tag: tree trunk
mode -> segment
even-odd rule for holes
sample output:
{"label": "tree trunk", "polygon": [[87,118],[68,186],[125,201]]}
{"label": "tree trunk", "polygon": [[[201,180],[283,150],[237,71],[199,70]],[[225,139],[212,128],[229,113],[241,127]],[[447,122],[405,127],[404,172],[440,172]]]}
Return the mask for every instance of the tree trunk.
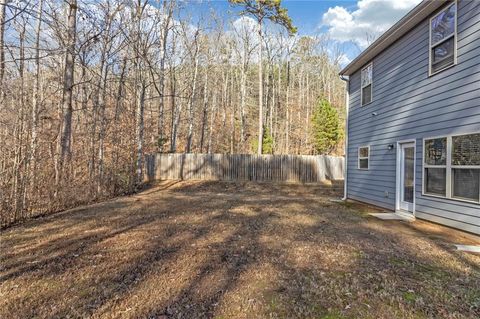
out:
{"label": "tree trunk", "polygon": [[36,165],[38,129],[38,112],[40,104],[40,98],[39,94],[40,88],[40,40],[41,27],[43,8],[43,0],[40,0],[39,5],[37,19],[36,33],[35,44],[35,55],[34,59],[35,63],[35,75],[33,87],[33,95],[31,119],[32,123],[31,130],[30,155],[29,164],[29,187],[31,196],[33,195],[36,189],[36,173],[37,165]]}
{"label": "tree trunk", "polygon": [[205,131],[207,123],[206,124],[208,117],[208,77],[209,74],[208,65],[205,70],[204,86],[203,103],[203,112],[201,130],[200,149],[200,153],[204,152],[203,151],[205,136]]}
{"label": "tree trunk", "polygon": [[63,117],[60,141],[60,154],[57,160],[57,170],[55,182],[58,188],[65,164],[64,162],[70,160],[71,152],[72,116],[73,111],[72,100],[73,96],[74,76],[75,45],[76,39],[76,24],[77,0],[70,0],[69,5],[69,11],[67,19],[67,45],[65,55],[64,77],[63,84],[63,94],[62,99]]}
{"label": "tree trunk", "polygon": [[[125,80],[125,76],[127,65],[127,55],[125,55],[123,59],[121,71],[119,81],[116,99],[115,100],[114,125],[114,130],[113,145],[114,149],[113,162],[117,164],[119,160],[120,142],[120,134],[119,125],[120,115],[122,112],[122,103],[125,98],[124,92]],[[113,194],[117,194],[117,183],[112,183],[114,188],[113,189]]]}
{"label": "tree trunk", "polygon": [[[164,124],[165,102],[165,64],[167,45],[168,37],[170,26],[170,21],[172,16],[173,10],[173,2],[170,2],[168,13],[164,19],[165,19],[164,23],[161,28],[161,32],[160,39],[161,42],[160,47],[160,70],[159,87],[160,93],[158,121],[157,134],[157,140],[158,148],[159,152],[163,152],[164,142]],[[163,14],[165,14],[167,1],[163,1]]]}
{"label": "tree trunk", "polygon": [[274,65],[272,64],[270,68],[271,84],[270,92],[271,96],[271,101],[269,107],[269,125],[270,133],[273,137],[273,122],[274,110],[276,101],[275,96],[275,78],[274,74],[275,70],[274,69]]}
{"label": "tree trunk", "polygon": [[281,77],[282,75],[282,65],[281,61],[279,61],[278,68],[278,79],[277,88],[275,92],[277,98],[276,99],[277,101],[275,105],[274,103],[274,113],[273,126],[272,135],[274,139],[274,143],[275,149],[281,150],[280,145],[280,139],[278,136],[278,113],[281,106],[281,94],[280,94],[282,87]]}
{"label": "tree trunk", "polygon": [[106,89],[108,73],[108,64],[104,69],[103,74],[103,78],[101,84],[101,90],[99,102],[99,120],[100,124],[99,129],[99,134],[98,138],[99,142],[98,151],[98,163],[97,186],[97,194],[101,194],[103,189],[104,179],[104,145],[105,135],[106,119],[105,115],[106,99]]}
{"label": "tree trunk", "polygon": [[259,59],[258,82],[259,96],[258,100],[259,102],[259,113],[258,126],[259,124],[258,133],[258,148],[257,152],[260,156],[262,154],[263,140],[263,70],[262,66],[263,62],[263,47],[262,49],[263,44],[262,25],[261,19],[258,23],[259,48]]}
{"label": "tree trunk", "polygon": [[246,83],[247,79],[246,77],[247,67],[245,59],[246,53],[244,49],[244,53],[242,57],[242,65],[240,83],[241,88],[240,89],[240,101],[241,123],[241,141],[242,149],[246,139],[246,135],[245,131],[246,127],[246,115],[245,111],[246,97]]}
{"label": "tree trunk", "polygon": [[170,84],[171,106],[172,117],[171,134],[171,143],[170,152],[174,154],[177,150],[177,141],[178,127],[180,119],[181,113],[181,101],[177,107],[176,98],[176,74],[175,67],[172,66],[170,70],[171,76]]}
{"label": "tree trunk", "polygon": [[217,94],[214,93],[212,99],[212,106],[210,118],[209,133],[207,149],[207,153],[212,153],[213,133],[213,125],[214,125],[217,113]]}
{"label": "tree trunk", "polygon": [[7,0],[0,0],[0,99],[4,99],[3,98],[5,94],[3,82],[5,71],[5,62],[4,39],[5,30],[6,12],[6,6]]}
{"label": "tree trunk", "polygon": [[309,153],[309,134],[310,114],[310,100],[309,95],[310,97],[309,86],[309,73],[307,70],[306,74],[306,78],[303,91],[306,95],[306,96],[303,100],[306,109],[305,116],[304,137],[305,151]]}
{"label": "tree trunk", "polygon": [[98,136],[97,131],[97,125],[99,114],[101,117],[101,102],[102,86],[104,70],[105,60],[105,46],[102,50],[102,53],[100,57],[100,74],[96,83],[92,105],[92,124],[90,134],[90,170],[89,170],[91,190],[92,194],[97,191],[98,193],[98,186],[96,190],[94,186],[99,184],[97,169],[97,157],[100,153],[100,150],[97,155],[96,145]]}
{"label": "tree trunk", "polygon": [[145,101],[146,85],[142,79],[137,87],[136,120],[136,148],[137,152],[136,159],[136,168],[137,184],[141,183],[143,179],[143,149],[144,127],[144,113]]}
{"label": "tree trunk", "polygon": [[286,110],[285,131],[286,136],[285,137],[285,150],[286,154],[290,154],[290,149],[289,151],[290,145],[290,111],[289,107],[290,79],[290,63],[291,62],[287,61],[287,74],[286,79],[287,77],[286,90],[286,99],[285,106]]}
{"label": "tree trunk", "polygon": [[238,77],[234,75],[236,74],[232,74],[232,80],[230,86],[229,102],[229,106],[231,106],[231,113],[230,111],[231,120],[230,118],[231,124],[230,122],[231,126],[230,147],[230,152],[231,154],[235,154],[236,148],[235,149],[236,135],[235,120],[236,108],[234,103],[232,103],[232,98],[234,90],[234,86],[235,80]]}
{"label": "tree trunk", "polygon": [[23,23],[19,32],[19,65],[20,87],[19,95],[17,100],[19,100],[19,122],[20,128],[18,131],[18,139],[16,145],[18,149],[16,160],[15,179],[15,195],[14,199],[15,205],[15,215],[20,219],[24,218],[25,197],[25,176],[22,163],[24,163],[25,154],[23,144],[25,125],[25,72],[25,45],[26,27]]}
{"label": "tree trunk", "polygon": [[198,70],[199,59],[198,54],[198,49],[197,47],[195,54],[194,71],[191,92],[188,104],[188,112],[189,116],[188,121],[188,131],[187,138],[186,153],[190,153],[191,152],[193,136],[193,132],[194,110],[194,99],[195,99]]}
{"label": "tree trunk", "polygon": [[135,56],[134,60],[135,66],[135,99],[136,97],[135,106],[135,143],[136,143],[135,184],[138,185],[143,181],[143,157],[144,135],[144,122],[145,102],[145,98],[147,86],[147,79],[144,70],[146,64],[143,59],[146,58],[146,49],[143,45],[141,35],[142,37],[142,27],[141,23],[144,10],[148,2],[143,3],[139,0],[138,0],[136,10],[134,41],[133,43]]}

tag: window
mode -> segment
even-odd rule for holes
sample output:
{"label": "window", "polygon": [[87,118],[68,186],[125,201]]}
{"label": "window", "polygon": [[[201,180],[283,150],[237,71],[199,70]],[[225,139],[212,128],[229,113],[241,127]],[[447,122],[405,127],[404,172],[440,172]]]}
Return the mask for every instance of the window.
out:
{"label": "window", "polygon": [[358,152],[358,168],[368,170],[369,168],[369,156],[370,150],[369,146],[365,146],[367,147],[359,147]]}
{"label": "window", "polygon": [[446,172],[447,150],[447,139],[445,138],[429,139],[425,141],[424,152],[425,152],[424,156],[425,160],[424,167],[425,193],[443,196],[446,196]]}
{"label": "window", "polygon": [[429,139],[424,140],[424,194],[469,201],[480,202],[480,133],[469,134]]}
{"label": "window", "polygon": [[430,74],[433,74],[455,64],[456,58],[456,3],[454,2],[436,15],[430,20]]}
{"label": "window", "polygon": [[452,197],[457,198],[471,200],[479,202],[480,200],[480,134],[471,134],[469,135],[456,136],[452,137]]}
{"label": "window", "polygon": [[370,64],[361,70],[361,104],[362,106],[372,102],[372,76],[373,66],[371,62]]}

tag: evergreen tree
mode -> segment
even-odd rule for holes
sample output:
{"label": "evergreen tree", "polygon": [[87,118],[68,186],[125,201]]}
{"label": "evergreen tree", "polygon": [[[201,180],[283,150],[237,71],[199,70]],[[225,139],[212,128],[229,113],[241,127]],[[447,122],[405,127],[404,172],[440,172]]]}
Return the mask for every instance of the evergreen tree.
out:
{"label": "evergreen tree", "polygon": [[335,148],[344,135],[340,126],[339,117],[337,112],[326,99],[321,99],[318,104],[314,112],[312,120],[314,148],[320,154],[330,154]]}
{"label": "evergreen tree", "polygon": [[262,146],[263,154],[273,154],[274,152],[274,140],[269,128],[265,128],[263,136],[263,144]]}
{"label": "evergreen tree", "polygon": [[[262,155],[263,154],[273,154],[274,152],[274,139],[268,127],[263,131]],[[258,142],[255,138],[252,143],[252,152],[255,152],[258,148]]]}

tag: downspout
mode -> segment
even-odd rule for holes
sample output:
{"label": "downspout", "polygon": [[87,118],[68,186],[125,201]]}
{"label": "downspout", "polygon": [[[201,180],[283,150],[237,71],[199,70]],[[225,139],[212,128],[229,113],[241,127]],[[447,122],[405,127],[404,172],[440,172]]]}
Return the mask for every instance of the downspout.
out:
{"label": "downspout", "polygon": [[344,171],[344,195],[342,199],[343,201],[347,200],[347,188],[348,160],[348,139],[349,117],[349,96],[350,84],[348,75],[346,78],[343,74],[340,74],[340,79],[346,82],[346,98],[345,105],[346,109],[345,128],[345,150]]}

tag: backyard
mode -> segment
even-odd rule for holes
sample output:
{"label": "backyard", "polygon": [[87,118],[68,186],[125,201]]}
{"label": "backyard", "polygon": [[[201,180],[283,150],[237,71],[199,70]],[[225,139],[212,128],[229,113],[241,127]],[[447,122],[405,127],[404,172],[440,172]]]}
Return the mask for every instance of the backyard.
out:
{"label": "backyard", "polygon": [[156,184],[141,193],[71,210],[34,220],[3,230],[1,235],[0,298],[0,318],[7,318],[188,318],[480,318],[480,256],[456,251],[453,243],[478,244],[480,240],[468,234],[421,221],[413,223],[377,220],[367,214],[375,209],[358,204],[335,201],[341,191],[338,187],[298,185],[213,182],[180,182],[170,181]]}

